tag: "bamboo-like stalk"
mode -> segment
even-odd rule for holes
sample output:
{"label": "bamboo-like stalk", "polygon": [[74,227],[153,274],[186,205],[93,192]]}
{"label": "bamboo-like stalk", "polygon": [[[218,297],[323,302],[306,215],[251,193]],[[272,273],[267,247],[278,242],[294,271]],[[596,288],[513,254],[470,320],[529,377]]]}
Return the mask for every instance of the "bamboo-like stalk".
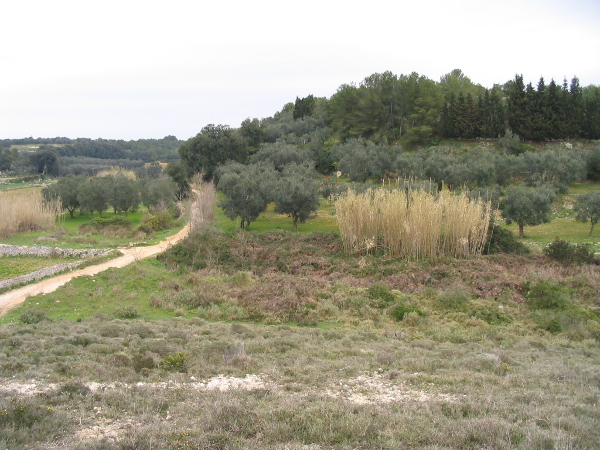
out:
{"label": "bamboo-like stalk", "polygon": [[389,189],[370,190],[361,195],[351,191],[336,202],[336,215],[344,247],[348,253],[368,253],[378,246],[383,248],[387,254],[393,256],[419,259],[443,254],[456,257],[480,254],[485,244],[492,209],[491,202],[470,199],[467,194],[454,195],[446,191],[435,194],[431,193],[431,186],[426,190],[413,190],[405,183],[401,189]]}
{"label": "bamboo-like stalk", "polygon": [[200,231],[211,225],[214,219],[214,211],[216,200],[216,191],[213,183],[198,183],[191,186],[193,195],[190,207],[190,227],[192,231]]}
{"label": "bamboo-like stalk", "polygon": [[26,190],[21,191],[8,191],[0,193],[0,237],[8,237],[22,232],[52,229],[55,225],[57,219],[62,213],[61,203],[59,199],[44,202],[40,191]]}

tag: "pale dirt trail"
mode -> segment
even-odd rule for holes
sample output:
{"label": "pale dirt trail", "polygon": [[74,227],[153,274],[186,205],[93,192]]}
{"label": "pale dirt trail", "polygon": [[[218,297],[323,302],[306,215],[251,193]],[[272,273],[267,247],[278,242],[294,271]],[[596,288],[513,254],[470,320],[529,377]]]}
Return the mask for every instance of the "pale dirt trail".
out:
{"label": "pale dirt trail", "polygon": [[120,268],[139,260],[153,256],[161,253],[187,235],[189,230],[189,224],[176,234],[153,246],[125,248],[119,249],[124,255],[104,263],[88,267],[46,279],[36,283],[28,285],[24,287],[10,291],[0,295],[0,317],[4,316],[11,310],[23,302],[28,297],[52,292],[72,279],[76,277],[88,275],[89,276],[94,275],[110,268]]}

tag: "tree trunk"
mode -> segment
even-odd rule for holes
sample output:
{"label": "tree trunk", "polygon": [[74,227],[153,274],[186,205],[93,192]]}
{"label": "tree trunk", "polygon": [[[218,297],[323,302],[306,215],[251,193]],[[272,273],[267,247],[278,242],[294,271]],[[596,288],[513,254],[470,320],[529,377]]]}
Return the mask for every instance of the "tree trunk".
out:
{"label": "tree trunk", "polygon": [[519,226],[519,236],[517,237],[522,238],[526,237],[524,235],[524,225],[522,224],[517,225]]}
{"label": "tree trunk", "polygon": [[589,233],[589,237],[591,237],[594,229],[595,223],[594,221],[591,221],[591,228]]}

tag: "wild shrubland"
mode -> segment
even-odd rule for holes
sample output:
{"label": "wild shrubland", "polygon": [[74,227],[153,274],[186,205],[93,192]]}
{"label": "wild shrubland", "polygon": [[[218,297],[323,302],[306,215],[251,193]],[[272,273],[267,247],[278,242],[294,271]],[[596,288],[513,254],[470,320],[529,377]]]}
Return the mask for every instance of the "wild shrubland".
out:
{"label": "wild shrubland", "polygon": [[[392,257],[377,230],[377,244],[364,254],[349,255],[338,232],[300,233],[282,230],[222,232],[205,223],[212,210],[195,201],[191,214],[196,224],[190,236],[154,260],[137,261],[129,267],[78,278],[53,293],[34,297],[5,317],[0,328],[0,445],[9,448],[41,448],[59,446],[76,449],[171,448],[381,448],[549,448],[562,447],[595,448],[600,440],[598,421],[600,343],[600,265],[555,263],[545,255],[443,255],[444,245],[435,257]],[[434,221],[440,229],[469,223],[467,207],[473,206],[473,217],[484,217],[485,203],[443,192],[440,197],[398,196],[396,206],[406,210],[406,201],[415,203],[415,213],[429,218],[413,224],[419,229]],[[386,214],[380,209],[361,216],[395,226],[394,207]],[[197,199],[215,202],[211,185],[196,188]],[[463,213],[456,220],[443,215],[454,206]],[[508,238],[499,234],[497,246],[503,247]],[[435,220],[426,215],[430,209],[440,214]]]}
{"label": "wild shrubland", "polygon": [[156,260],[139,261],[132,266],[78,279],[56,292],[34,298],[5,318],[1,330],[0,444],[10,448],[41,448],[52,445],[74,448],[305,448],[310,445],[331,448],[564,448],[595,448],[599,441],[597,404],[600,399],[600,359],[600,266],[555,264],[543,256],[500,255],[432,258],[417,260],[386,257],[380,248],[362,256],[347,256],[340,237],[334,233],[250,232],[225,233],[210,229],[192,235]]}

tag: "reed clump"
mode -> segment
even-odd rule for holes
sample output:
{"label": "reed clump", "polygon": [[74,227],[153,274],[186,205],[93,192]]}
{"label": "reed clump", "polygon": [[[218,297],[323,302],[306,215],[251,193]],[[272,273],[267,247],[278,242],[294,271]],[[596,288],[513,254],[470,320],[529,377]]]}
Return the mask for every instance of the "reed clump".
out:
{"label": "reed clump", "polygon": [[40,190],[19,190],[17,191],[8,191],[0,193],[0,237],[5,238],[19,233],[31,231],[52,229],[55,225],[57,218],[61,216],[62,212],[61,203],[59,199],[48,201],[43,201]]}
{"label": "reed clump", "polygon": [[381,247],[389,256],[418,259],[443,255],[458,257],[481,254],[484,248],[492,211],[491,202],[478,199],[469,198],[468,193],[454,194],[446,190],[435,194],[425,190],[396,189],[392,190],[376,189],[359,194],[350,191],[336,202],[336,217],[345,249],[349,253],[367,253]]}
{"label": "reed clump", "polygon": [[190,226],[192,231],[202,231],[212,224],[214,217],[214,211],[216,200],[216,191],[213,183],[199,183],[192,186],[193,196],[190,211]]}

